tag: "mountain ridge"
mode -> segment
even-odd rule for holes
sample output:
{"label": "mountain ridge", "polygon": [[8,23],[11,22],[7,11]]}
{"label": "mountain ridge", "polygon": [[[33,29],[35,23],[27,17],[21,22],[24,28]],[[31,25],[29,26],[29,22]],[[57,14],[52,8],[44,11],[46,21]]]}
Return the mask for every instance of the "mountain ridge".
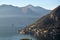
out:
{"label": "mountain ridge", "polygon": [[[5,12],[8,14],[9,13],[10,14],[10,12],[8,12],[8,11],[13,11],[11,12],[12,15],[14,12],[15,11],[15,14],[25,14],[25,11],[26,11],[26,13],[30,14],[30,13],[28,13],[29,10],[33,11],[33,12],[36,12],[36,15],[38,13],[38,14],[41,14],[41,11],[44,11],[44,10],[49,12],[50,10],[47,10],[41,7],[37,9],[37,7],[31,5],[28,5],[24,7],[16,7],[16,6],[12,6],[12,5],[6,5],[6,4],[0,5],[0,15],[1,13],[4,14]],[[38,9],[40,10],[40,12],[38,11]],[[33,13],[32,13],[31,16]],[[43,9],[43,10],[42,9]],[[7,12],[6,12],[7,11]],[[3,12],[4,12],[4,13]],[[8,13],[7,12],[8,12]],[[13,13],[12,12],[13,12]],[[46,13],[47,13],[47,12]]]}

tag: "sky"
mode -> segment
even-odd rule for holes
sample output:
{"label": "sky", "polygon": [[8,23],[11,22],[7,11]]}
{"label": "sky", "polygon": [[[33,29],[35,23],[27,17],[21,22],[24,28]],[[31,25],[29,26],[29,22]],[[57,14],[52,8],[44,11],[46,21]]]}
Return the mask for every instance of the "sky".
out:
{"label": "sky", "polygon": [[50,9],[51,10],[60,5],[60,0],[0,0],[0,5],[4,4],[16,6],[21,7],[28,5],[38,6],[42,7],[46,9]]}

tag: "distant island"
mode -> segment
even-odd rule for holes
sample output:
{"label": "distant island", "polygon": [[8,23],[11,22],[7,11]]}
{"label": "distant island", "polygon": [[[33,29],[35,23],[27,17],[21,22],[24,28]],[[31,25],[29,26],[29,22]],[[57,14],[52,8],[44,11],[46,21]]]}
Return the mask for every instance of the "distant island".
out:
{"label": "distant island", "polygon": [[60,28],[60,4],[59,6],[50,12],[50,14],[48,14],[40,18],[40,19],[26,27],[25,29],[19,30],[19,33],[22,34],[29,34],[36,37],[37,40],[60,40],[59,36],[60,38],[60,30],[59,32]]}

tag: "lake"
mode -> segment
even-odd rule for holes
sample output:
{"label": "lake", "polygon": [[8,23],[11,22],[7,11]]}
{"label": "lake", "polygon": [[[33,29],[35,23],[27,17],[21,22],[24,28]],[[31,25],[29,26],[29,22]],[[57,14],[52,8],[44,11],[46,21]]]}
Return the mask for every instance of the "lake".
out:
{"label": "lake", "polygon": [[[28,38],[34,40],[35,40],[35,38],[29,35],[22,35],[18,33],[18,28],[16,28],[9,26],[5,26],[7,27],[3,26],[1,27],[0,25],[0,40],[19,40],[24,38]],[[21,29],[21,28],[20,27],[20,29]]]}
{"label": "lake", "polygon": [[[34,37],[29,36],[31,35],[23,35],[17,34],[18,29],[22,29],[23,28],[27,25],[31,24],[33,22],[39,18],[31,17],[7,17],[3,16],[5,17],[0,17],[0,40],[19,40],[23,38],[32,38],[30,39],[35,40]],[[12,25],[13,24],[15,25]]]}
{"label": "lake", "polygon": [[19,40],[24,38],[28,38],[34,40],[35,40],[35,38],[30,36],[31,35],[24,35],[16,34],[16,35],[5,37],[7,36],[1,37],[0,35],[0,40]]}

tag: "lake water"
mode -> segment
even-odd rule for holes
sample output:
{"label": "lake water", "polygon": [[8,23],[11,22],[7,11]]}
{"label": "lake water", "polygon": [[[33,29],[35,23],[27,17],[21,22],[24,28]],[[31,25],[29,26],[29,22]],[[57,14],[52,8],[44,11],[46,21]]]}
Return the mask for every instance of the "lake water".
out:
{"label": "lake water", "polygon": [[18,29],[10,27],[0,27],[0,40],[19,40],[24,38],[28,38],[34,40],[35,40],[35,38],[29,35],[22,35],[18,34],[17,30],[18,32]]}
{"label": "lake water", "polygon": [[[39,18],[31,17],[0,17],[0,40],[19,40],[23,38],[32,38],[30,39],[35,40],[35,38],[34,38],[29,35],[23,35],[17,34],[18,29],[22,29],[23,28],[27,25],[31,24],[33,22],[37,19]],[[14,26],[11,25],[14,24]],[[20,15],[19,14],[19,16],[20,16]]]}
{"label": "lake water", "polygon": [[35,40],[35,38],[30,36],[31,35],[23,35],[17,34],[13,36],[3,37],[0,36],[0,40],[19,40],[24,38],[28,38],[34,40]]}

